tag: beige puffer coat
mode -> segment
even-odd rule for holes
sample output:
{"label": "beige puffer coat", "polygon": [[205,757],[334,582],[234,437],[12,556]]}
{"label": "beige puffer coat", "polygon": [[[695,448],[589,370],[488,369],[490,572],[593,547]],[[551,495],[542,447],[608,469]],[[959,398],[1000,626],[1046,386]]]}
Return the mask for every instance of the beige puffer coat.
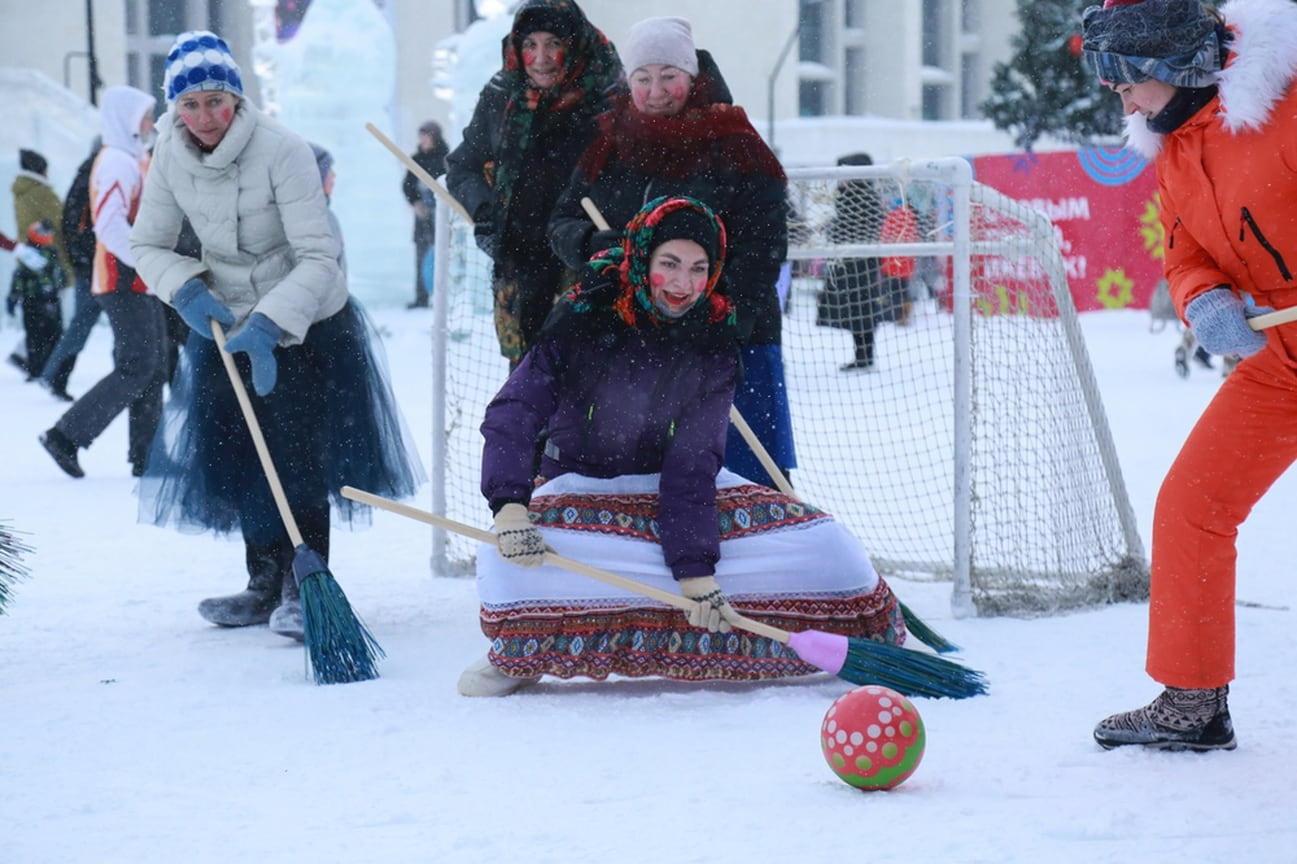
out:
{"label": "beige puffer coat", "polygon": [[[233,311],[239,328],[254,311],[266,315],[285,332],[281,345],[300,344],[311,325],[338,312],[347,302],[347,290],[337,263],[340,245],[331,228],[318,170],[311,148],[303,139],[243,99],[224,138],[211,154],[201,152],[173,109],[159,120],[159,134],[130,241],[138,272],[153,293],[166,302],[191,278],[202,277],[215,297]],[[187,215],[202,245],[202,261],[172,251]]]}

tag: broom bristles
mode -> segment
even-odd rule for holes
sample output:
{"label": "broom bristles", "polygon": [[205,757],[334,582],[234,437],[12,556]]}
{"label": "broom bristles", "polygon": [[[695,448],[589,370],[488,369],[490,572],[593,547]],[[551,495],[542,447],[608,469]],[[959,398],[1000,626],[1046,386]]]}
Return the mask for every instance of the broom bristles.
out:
{"label": "broom bristles", "polygon": [[7,526],[0,524],[0,614],[4,614],[7,605],[12,596],[11,587],[29,575],[29,571],[22,563],[22,554],[31,552],[32,548],[19,540]]}
{"label": "broom bristles", "polygon": [[317,684],[348,683],[378,678],[377,660],[385,656],[381,647],[355,613],[342,590],[319,556],[307,547],[298,547],[293,567],[294,577],[298,580],[303,616],[304,641]]}
{"label": "broom bristles", "polygon": [[947,653],[961,650],[957,645],[947,640],[928,625],[903,602],[899,603],[907,631],[921,642],[939,653]]}
{"label": "broom bristles", "polygon": [[922,652],[860,638],[851,638],[848,642],[847,656],[838,676],[854,684],[878,684],[889,687],[904,695],[962,699],[987,693],[987,683],[983,674],[942,657]]}

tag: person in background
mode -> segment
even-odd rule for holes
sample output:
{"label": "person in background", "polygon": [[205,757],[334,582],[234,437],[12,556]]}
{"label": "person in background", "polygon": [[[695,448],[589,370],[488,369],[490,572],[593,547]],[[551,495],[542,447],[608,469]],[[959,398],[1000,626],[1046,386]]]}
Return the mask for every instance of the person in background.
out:
{"label": "person in background", "polygon": [[22,321],[26,337],[27,357],[30,368],[42,368],[62,332],[62,313],[59,293],[67,283],[58,253],[54,246],[54,229],[50,222],[42,221],[30,225],[27,234],[27,243],[15,248],[16,265],[13,273],[10,292],[6,301],[6,312],[12,316],[19,307],[22,311]]}
{"label": "person in background", "polygon": [[[14,216],[19,238],[24,238],[31,225],[44,221],[55,225],[53,247],[60,260],[61,272],[67,279],[73,271],[64,246],[61,224],[62,203],[50,185],[47,174],[48,164],[44,156],[34,150],[19,148],[19,169],[11,186],[14,208]],[[24,355],[16,352],[10,356],[10,363],[27,373],[27,381],[34,381],[40,376],[42,368],[30,363],[30,346]]]}
{"label": "person in background", "polygon": [[1230,0],[1216,12],[1196,0],[1109,1],[1084,10],[1082,48],[1086,65],[1121,99],[1126,119],[1126,144],[1156,164],[1165,242],[1164,271],[1176,309],[1208,352],[1243,358],[1219,388],[1179,450],[1159,490],[1154,511],[1146,672],[1165,688],[1149,705],[1107,717],[1096,726],[1093,737],[1105,748],[1133,745],[1176,750],[1235,749],[1236,737],[1227,702],[1230,682],[1235,678],[1235,596],[1238,529],[1267,490],[1297,459],[1297,323],[1257,332],[1248,325],[1250,315],[1297,303],[1291,282],[1297,265],[1297,225],[1291,215],[1297,195],[1297,5],[1287,0]]}
{"label": "person in background", "polygon": [[348,273],[346,261],[345,245],[340,222],[330,206],[332,193],[336,180],[336,173],[333,167],[334,161],[332,154],[326,149],[314,143],[310,143],[319,173],[326,203],[328,220],[339,247],[338,264],[344,286],[347,284]]}
{"label": "person in background", "polygon": [[[683,18],[659,17],[642,20],[630,30],[622,51],[630,92],[616,95],[610,110],[599,119],[599,136],[583,155],[550,217],[550,240],[560,260],[574,268],[621,238],[620,229],[598,230],[581,203],[588,196],[610,226],[626,225],[645,200],[664,194],[693,196],[710,206],[728,227],[730,254],[720,289],[735,303],[741,340],[743,374],[734,403],[785,477],[796,464],[780,344],[782,319],[777,283],[787,251],[787,181],[777,158],[750,123],[743,109],[731,104],[730,92],[709,53],[696,49],[690,23]],[[756,482],[777,486],[737,430],[730,430],[725,467]]]}
{"label": "person in background", "polygon": [[[650,199],[633,217],[620,242],[585,264],[583,281],[560,301],[533,346],[484,412],[481,490],[493,513],[498,544],[482,544],[476,557],[482,631],[491,640],[489,652],[463,672],[457,688],[465,696],[501,696],[536,682],[543,675],[604,679],[611,674],[684,680],[767,680],[819,671],[765,637],[730,634],[736,606],[765,622],[796,631],[811,628],[898,644],[906,637],[898,601],[854,538],[827,514],[722,469],[741,351],[732,302],[717,287],[725,266],[727,232],[710,207],[686,196]],[[687,614],[543,563],[550,547],[571,558],[617,572],[699,601]],[[541,485],[534,484],[535,438],[544,427],[550,430],[540,467]],[[755,512],[783,514],[779,519],[754,519]]]}
{"label": "person in background", "polygon": [[[847,329],[853,338],[854,358],[842,365],[841,372],[874,369],[876,330],[883,318],[882,276],[879,258],[837,258],[827,264],[824,289],[817,296],[817,325]],[[835,245],[878,243],[883,217],[883,205],[873,179],[858,178],[840,181],[834,195],[834,214],[828,226],[828,242]],[[837,160],[838,166],[869,166],[874,163],[870,154],[861,152],[844,155]]]}
{"label": "person in background", "polygon": [[[411,171],[407,171],[402,182],[402,193],[413,211],[414,229],[416,287],[414,300],[406,307],[410,309],[428,307],[431,287],[425,280],[425,259],[433,253],[435,241],[435,203],[431,197],[432,193]],[[418,148],[411,156],[417,164],[432,177],[438,177],[446,173],[446,159],[449,149],[443,137],[441,126],[434,121],[428,120],[420,126],[418,132]]]}
{"label": "person in background", "polygon": [[[191,331],[140,491],[140,520],[184,529],[242,533],[248,580],[245,591],[201,601],[198,614],[215,625],[233,627],[267,624],[280,636],[303,639],[303,617],[292,565],[295,554],[213,336],[212,321],[231,333],[227,346],[250,398],[289,507],[309,549],[328,562],[331,501],[348,521],[369,511],[340,496],[340,486],[350,484],[397,497],[409,496],[424,478],[384,375],[379,340],[347,290],[338,266],[340,248],[330,222],[318,162],[308,143],[244,99],[240,71],[223,39],[207,30],[178,35],[166,61],[165,90],[168,102],[130,243],[145,283],[183,316]],[[186,216],[202,246],[199,259],[175,251]]]}
{"label": "person in background", "polygon": [[75,401],[66,388],[78,355],[85,345],[103,310],[92,293],[93,266],[96,243],[90,201],[90,175],[103,141],[97,135],[89,155],[79,166],[63,202],[60,224],[74,284],[74,309],[68,324],[40,374],[40,383],[59,400],[68,402]]}
{"label": "person in background", "polygon": [[621,65],[613,45],[586,18],[579,6],[570,0],[525,0],[516,11],[512,30],[502,42],[503,66],[484,86],[461,144],[447,157],[447,186],[474,220],[477,244],[492,258],[495,325],[501,353],[514,369],[535,337],[555,301],[576,278],[551,251],[546,231],[551,208],[566,184],[578,157],[596,135],[595,119],[623,83]]}
{"label": "person in background", "polygon": [[161,412],[167,339],[162,308],[137,275],[129,235],[139,204],[154,125],[152,114],[156,99],[136,88],[122,86],[106,88],[99,103],[102,146],[90,176],[90,196],[96,239],[92,292],[108,317],[114,338],[112,370],[74,403],[38,440],[57,465],[72,478],[84,477],[76,451],[89,447],[123,410],[129,411],[128,454],[132,476],[141,476]]}

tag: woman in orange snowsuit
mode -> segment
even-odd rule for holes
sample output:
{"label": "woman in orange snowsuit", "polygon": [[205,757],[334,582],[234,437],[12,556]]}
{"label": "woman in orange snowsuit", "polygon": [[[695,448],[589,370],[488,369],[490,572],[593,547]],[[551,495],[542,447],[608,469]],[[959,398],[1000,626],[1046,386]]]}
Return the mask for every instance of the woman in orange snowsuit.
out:
{"label": "woman in orange snowsuit", "polygon": [[1165,273],[1178,312],[1210,352],[1245,356],[1198,420],[1162,483],[1154,514],[1147,673],[1167,688],[1148,706],[1108,717],[1095,728],[1095,738],[1104,747],[1137,744],[1166,749],[1234,749],[1235,739],[1226,699],[1235,657],[1235,573],[1237,529],[1260,498],[1297,458],[1297,322],[1257,332],[1246,321],[1257,312],[1297,305],[1297,85],[1297,5],[1289,0],[1228,0],[1216,16],[1195,0],[1112,0],[1085,12],[1083,50],[1093,70],[1123,99],[1128,146],[1156,160],[1165,237]]}

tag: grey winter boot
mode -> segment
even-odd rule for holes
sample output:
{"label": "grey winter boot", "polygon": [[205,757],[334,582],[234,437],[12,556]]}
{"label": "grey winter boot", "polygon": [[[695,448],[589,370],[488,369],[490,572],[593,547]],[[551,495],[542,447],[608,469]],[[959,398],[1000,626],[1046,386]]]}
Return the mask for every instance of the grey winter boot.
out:
{"label": "grey winter boot", "polygon": [[1136,744],[1156,749],[1201,751],[1217,749],[1233,750],[1237,745],[1227,705],[1228,686],[1211,689],[1184,689],[1168,687],[1151,704],[1138,709],[1113,715],[1100,722],[1094,730],[1095,741],[1105,748]]}
{"label": "grey winter boot", "polygon": [[266,624],[275,608],[279,605],[283,579],[279,551],[276,546],[257,546],[249,545],[245,548],[249,581],[245,590],[233,595],[204,599],[198,606],[199,614],[206,620],[219,626],[238,627]]}
{"label": "grey winter boot", "polygon": [[284,576],[279,606],[274,610],[269,619],[269,629],[276,634],[302,642],[304,638],[304,617],[300,599],[299,587],[294,574],[290,572]]}

